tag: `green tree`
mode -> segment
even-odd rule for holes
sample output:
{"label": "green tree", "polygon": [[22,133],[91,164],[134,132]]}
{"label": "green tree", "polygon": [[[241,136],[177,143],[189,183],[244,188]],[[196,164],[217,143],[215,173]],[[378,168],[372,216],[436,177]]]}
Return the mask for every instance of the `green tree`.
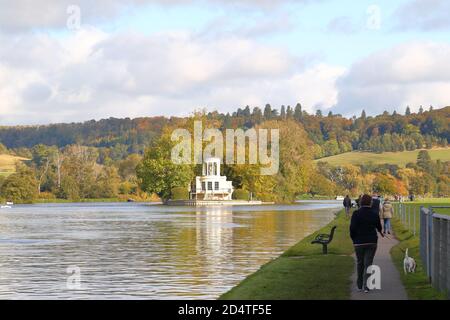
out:
{"label": "green tree", "polygon": [[409,106],[407,106],[405,113],[406,116],[410,116],[411,114],[411,110]]}
{"label": "green tree", "polygon": [[98,152],[93,148],[75,145],[66,148],[64,152],[64,156],[60,170],[61,174],[61,185],[57,193],[62,198],[75,200],[87,198],[96,198],[97,193],[96,186],[96,179],[98,168],[96,161],[98,157]]}
{"label": "green tree", "polygon": [[294,112],[291,107],[290,104],[287,108],[286,114],[286,118],[288,119],[292,119],[294,116]]}
{"label": "green tree", "polygon": [[8,176],[1,186],[0,195],[7,200],[16,202],[27,203],[32,202],[36,199],[38,194],[37,189],[37,182],[35,178],[35,175],[32,169],[22,164],[18,164],[16,169],[16,173]]}
{"label": "green tree", "polygon": [[96,187],[94,195],[95,198],[114,198],[118,196],[120,183],[120,179],[118,171],[115,167],[104,167],[101,172],[97,179],[96,183]]}
{"label": "green tree", "polygon": [[418,167],[425,171],[426,172],[430,173],[432,170],[432,161],[428,151],[424,150],[421,150],[418,155],[416,163]]}
{"label": "green tree", "polygon": [[136,176],[136,168],[142,159],[142,156],[141,156],[137,154],[130,154],[127,158],[119,162],[119,173],[122,179],[127,180],[131,178]]}
{"label": "green tree", "polygon": [[171,159],[171,151],[174,144],[168,136],[163,136],[153,144],[154,145],[147,150],[141,163],[137,166],[136,171],[140,186],[143,191],[151,194],[153,193],[158,195],[161,199],[166,200],[170,198],[172,189],[176,187],[183,187],[187,189],[194,176],[194,171],[192,165],[182,165],[174,164]]}
{"label": "green tree", "polygon": [[298,103],[295,108],[294,113],[294,119],[297,121],[301,121],[303,117],[302,107],[300,103]]}
{"label": "green tree", "polygon": [[272,117],[272,109],[270,105],[271,104],[266,104],[265,108],[264,109],[264,117],[266,120],[270,120]]}
{"label": "green tree", "polygon": [[280,115],[281,119],[284,120],[286,119],[286,110],[284,105],[283,104],[281,108]]}
{"label": "green tree", "polygon": [[365,120],[367,117],[366,112],[364,109],[361,114],[361,117],[359,117],[363,120]]}

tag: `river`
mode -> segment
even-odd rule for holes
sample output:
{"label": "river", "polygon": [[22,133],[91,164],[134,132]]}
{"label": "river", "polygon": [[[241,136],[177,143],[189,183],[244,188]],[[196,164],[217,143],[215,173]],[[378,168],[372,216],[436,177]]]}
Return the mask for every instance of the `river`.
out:
{"label": "river", "polygon": [[341,203],[333,201],[304,202],[293,205],[247,206],[207,208],[173,207],[158,205],[119,203],[101,203],[16,205],[11,209],[0,209],[0,299],[215,299],[297,242],[330,222]]}

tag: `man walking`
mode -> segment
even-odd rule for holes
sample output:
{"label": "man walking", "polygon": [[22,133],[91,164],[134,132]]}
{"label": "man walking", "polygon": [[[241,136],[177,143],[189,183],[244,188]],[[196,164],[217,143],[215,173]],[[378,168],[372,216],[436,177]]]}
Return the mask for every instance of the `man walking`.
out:
{"label": "man walking", "polygon": [[345,209],[347,218],[351,217],[350,216],[350,212],[352,205],[352,201],[348,194],[344,199],[343,201],[343,205]]}
{"label": "man walking", "polygon": [[375,213],[379,216],[380,216],[380,212],[382,209],[382,205],[380,197],[378,194],[379,193],[374,192],[372,198],[372,205],[371,207],[374,213]]}

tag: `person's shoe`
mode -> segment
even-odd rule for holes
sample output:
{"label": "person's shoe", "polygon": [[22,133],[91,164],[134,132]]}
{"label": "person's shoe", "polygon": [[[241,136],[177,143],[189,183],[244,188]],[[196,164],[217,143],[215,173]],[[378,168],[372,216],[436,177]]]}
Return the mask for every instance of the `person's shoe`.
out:
{"label": "person's shoe", "polygon": [[357,292],[362,292],[364,290],[360,288],[359,289],[358,287]]}
{"label": "person's shoe", "polygon": [[369,293],[371,291],[367,288],[365,288],[364,291],[365,293]]}

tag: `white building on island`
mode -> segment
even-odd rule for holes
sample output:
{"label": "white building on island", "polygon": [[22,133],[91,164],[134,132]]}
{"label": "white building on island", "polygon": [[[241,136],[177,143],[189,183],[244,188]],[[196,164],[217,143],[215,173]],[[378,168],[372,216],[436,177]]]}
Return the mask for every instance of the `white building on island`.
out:
{"label": "white building on island", "polygon": [[202,171],[202,176],[197,176],[193,185],[191,188],[191,199],[196,200],[217,200],[221,201],[226,200],[232,200],[233,187],[231,181],[227,181],[227,176],[221,176],[221,162],[220,158],[206,158],[203,164]]}

